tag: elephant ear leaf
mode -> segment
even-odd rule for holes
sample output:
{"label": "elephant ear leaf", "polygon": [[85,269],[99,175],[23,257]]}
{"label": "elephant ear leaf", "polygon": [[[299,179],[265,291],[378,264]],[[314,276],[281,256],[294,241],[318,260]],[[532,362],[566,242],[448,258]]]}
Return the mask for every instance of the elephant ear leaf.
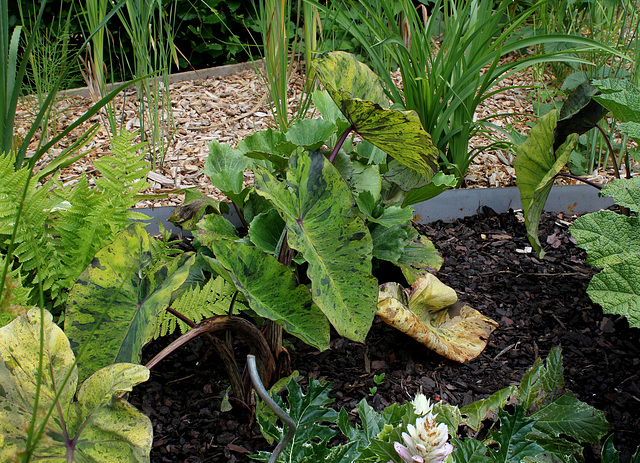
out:
{"label": "elephant ear leaf", "polygon": [[605,107],[593,98],[601,93],[599,89],[592,85],[590,81],[585,81],[576,88],[569,96],[560,110],[556,127],[554,133],[554,142],[553,147],[555,152],[565,142],[570,134],[576,134],[580,135],[594,128],[606,111]]}
{"label": "elephant ear leaf", "polygon": [[308,264],[307,274],[312,284],[312,299],[341,335],[356,341],[364,341],[375,315],[377,284],[373,276],[371,263],[373,246],[372,237],[364,221],[353,213],[354,200],[348,185],[334,166],[321,153],[306,152],[294,154],[290,159],[287,180],[288,188],[265,169],[257,168],[255,172],[256,192],[272,201],[285,219],[289,246],[300,252]]}
{"label": "elephant ear leaf", "polygon": [[538,237],[538,230],[540,218],[555,177],[566,164],[574,146],[577,140],[577,134],[570,134],[567,139],[557,150],[553,149],[554,135],[557,119],[557,112],[553,110],[546,115],[540,118],[537,124],[532,128],[526,141],[518,147],[514,165],[516,172],[518,186],[525,216],[525,222],[529,241],[540,257],[545,256]]}
{"label": "elephant ear leaf", "polygon": [[425,183],[431,179],[437,169],[438,149],[433,145],[431,137],[424,129],[416,112],[391,110],[386,96],[377,76],[368,67],[357,60],[354,55],[344,52],[332,52],[323,54],[312,63],[319,78],[338,107],[359,135],[391,156],[403,165],[412,169],[422,175]]}
{"label": "elephant ear leaf", "polygon": [[485,349],[489,336],[499,324],[468,306],[457,302],[457,297],[454,290],[441,283],[435,276],[428,274],[414,282],[409,297],[398,283],[387,283],[380,286],[377,314],[388,324],[410,336],[430,349],[445,357],[458,362],[464,362],[475,358]]}
{"label": "elephant ear leaf", "polygon": [[[115,461],[148,462],[152,441],[152,427],[149,419],[120,397],[122,392],[131,391],[132,387],[148,379],[150,371],[141,365],[115,364],[100,370],[82,384],[78,393],[78,401],[73,400],[77,388],[78,372],[74,364],[75,358],[68,339],[60,328],[52,322],[52,315],[47,311],[34,308],[0,329],[0,443],[0,461],[12,461],[26,448],[27,436],[25,431],[32,422],[34,411],[39,421],[54,405],[53,400],[58,394],[58,404],[44,426],[44,433],[35,445],[32,460],[106,463]],[[38,373],[41,333],[44,341],[42,348],[45,362],[41,377]],[[36,401],[36,383],[41,386]]]}
{"label": "elephant ear leaf", "polygon": [[159,312],[170,304],[172,293],[182,285],[189,273],[189,269],[196,257],[186,254],[165,263],[149,268],[152,256],[148,233],[138,224],[132,224],[120,233],[113,243],[98,252],[91,263],[81,275],[69,293],[65,319],[65,330],[76,352],[87,343],[80,367],[80,377],[85,378],[98,369],[117,362],[139,363],[142,347],[153,338],[157,325]]}

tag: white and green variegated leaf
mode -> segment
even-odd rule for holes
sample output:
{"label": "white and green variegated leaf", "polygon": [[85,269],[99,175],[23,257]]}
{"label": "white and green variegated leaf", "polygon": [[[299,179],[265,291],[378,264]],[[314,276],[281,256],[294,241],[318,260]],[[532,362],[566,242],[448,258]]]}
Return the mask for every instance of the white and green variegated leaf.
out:
{"label": "white and green variegated leaf", "polygon": [[246,298],[250,307],[260,316],[277,322],[289,333],[298,337],[308,344],[323,350],[329,348],[329,325],[325,316],[312,301],[311,294],[306,286],[297,284],[295,276],[291,270],[272,256],[255,247],[236,242],[220,239],[209,244],[217,259],[229,272],[237,288]]}
{"label": "white and green variegated leaf", "polygon": [[307,152],[291,155],[287,177],[287,187],[264,169],[257,168],[255,174],[256,191],[273,202],[285,219],[287,227],[287,239],[290,247],[300,252],[309,265],[307,274],[312,283],[312,296],[314,301],[341,335],[357,341],[363,341],[371,325],[376,310],[377,284],[371,273],[371,262],[373,245],[370,233],[363,220],[353,213],[354,200],[347,184],[337,170],[321,153]]}
{"label": "white and green variegated leaf", "polygon": [[[50,312],[35,308],[0,329],[0,462],[17,461],[19,453],[24,452],[27,442],[27,430],[31,424],[35,412],[35,426],[44,426],[42,437],[33,443],[32,460],[59,463],[83,462],[106,463],[121,461],[140,463],[148,462],[152,441],[152,427],[149,419],[119,396],[124,392],[132,391],[132,387],[148,379],[150,370],[142,366],[127,364],[114,364],[99,370],[82,384],[74,402],[79,373],[74,364],[75,358],[68,339],[60,328],[53,322]],[[43,362],[42,377],[38,373],[41,333],[43,337]],[[42,419],[53,405],[57,395],[57,404],[47,422],[43,424]],[[36,407],[36,383],[40,386]]]}
{"label": "white and green variegated leaf", "polygon": [[80,366],[80,378],[84,379],[100,368],[118,362],[139,363],[142,347],[153,338],[157,328],[158,314],[170,304],[173,291],[179,288],[188,276],[190,267],[196,257],[185,254],[153,268],[147,268],[152,258],[149,236],[140,224],[132,224],[120,233],[113,242],[98,253],[70,291],[65,314],[65,330],[76,353],[86,344]]}

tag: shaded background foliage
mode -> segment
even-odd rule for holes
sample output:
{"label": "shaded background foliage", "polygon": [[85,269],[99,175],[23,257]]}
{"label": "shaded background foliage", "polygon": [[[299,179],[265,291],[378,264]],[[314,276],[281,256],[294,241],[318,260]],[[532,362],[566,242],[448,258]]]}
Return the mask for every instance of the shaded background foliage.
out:
{"label": "shaded background foliage", "polygon": [[[171,8],[175,10],[174,41],[178,51],[178,67],[174,62],[172,72],[199,69],[250,60],[252,54],[259,57],[257,39],[254,3],[240,0],[162,0],[165,15],[169,15]],[[43,28],[63,29],[67,11],[72,11],[69,29],[71,47],[79,47],[88,33],[89,28],[86,20],[84,3],[76,0],[47,0],[42,24]],[[133,51],[125,30],[117,15],[110,20],[108,27],[109,55],[104,58],[112,65],[107,67],[108,72],[107,81],[121,81],[132,78],[125,63],[133,61]],[[10,28],[24,23],[27,28],[35,21],[40,4],[39,0],[22,0],[9,3],[9,24]],[[78,71],[67,84],[68,87],[85,85]]]}

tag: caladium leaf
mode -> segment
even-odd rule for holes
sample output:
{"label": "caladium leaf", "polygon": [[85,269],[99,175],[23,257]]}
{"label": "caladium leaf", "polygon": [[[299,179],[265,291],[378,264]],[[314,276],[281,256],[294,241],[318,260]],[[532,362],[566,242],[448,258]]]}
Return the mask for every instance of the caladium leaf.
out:
{"label": "caladium leaf", "polygon": [[557,112],[553,110],[546,115],[540,118],[537,123],[531,130],[529,136],[525,142],[517,148],[517,154],[514,164],[516,172],[518,186],[525,216],[525,222],[529,241],[540,257],[544,256],[538,235],[538,230],[540,218],[555,176],[565,166],[577,140],[577,135],[573,134],[569,135],[566,142],[554,152],[553,147]]}
{"label": "caladium leaf", "polygon": [[287,166],[289,154],[297,147],[287,140],[285,134],[270,128],[265,130],[255,132],[239,142],[237,147],[238,151],[248,158],[254,159],[258,161],[270,161],[277,170],[284,170]]}
{"label": "caladium leaf", "polygon": [[232,201],[241,205],[249,192],[249,188],[243,188],[244,174],[244,170],[251,166],[251,161],[244,155],[242,151],[225,144],[221,144],[214,140],[209,145],[209,153],[203,170],[206,175],[210,177],[212,184],[216,187]]}
{"label": "caladium leaf", "polygon": [[447,190],[453,188],[458,184],[454,174],[445,174],[441,172],[437,172],[431,181],[431,183],[423,187],[413,190],[407,192],[403,201],[403,207],[404,207],[426,201],[435,197]]}
{"label": "caladium leaf", "polygon": [[354,55],[340,51],[321,54],[312,64],[319,78],[337,105],[358,134],[403,164],[430,179],[437,169],[438,150],[433,144],[430,136],[424,129],[416,111],[400,111],[388,109],[388,99],[378,78],[367,66],[359,62]]}
{"label": "caladium leaf", "polygon": [[[149,379],[149,370],[143,366],[128,364],[110,365],[98,371],[84,382],[78,392],[77,402],[73,400],[77,388],[78,372],[74,364],[75,358],[67,338],[61,329],[53,322],[50,312],[34,308],[0,329],[0,461],[13,461],[25,448],[27,441],[26,431],[31,423],[35,407],[36,385],[39,381],[40,387],[35,422],[38,427],[43,424],[42,419],[53,404],[57,394],[59,403],[44,426],[44,432],[35,447],[32,459],[63,463],[82,462],[108,463],[113,461],[148,462],[152,441],[152,427],[149,419],[119,396],[124,392],[131,391],[132,387]],[[42,377],[38,377],[41,327],[44,335]]]}
{"label": "caladium leaf", "polygon": [[329,325],[325,316],[312,301],[311,294],[306,286],[297,284],[293,272],[271,255],[266,254],[258,248],[227,240],[222,239],[213,242],[209,245],[218,260],[229,272],[237,289],[243,293],[252,309],[260,316],[278,322],[288,332],[298,337],[308,344],[322,350],[329,348]]}
{"label": "caladium leaf", "polygon": [[450,288],[440,283],[432,274],[427,274],[412,285],[411,297],[409,298],[402,287],[396,283],[387,283],[380,286],[380,290],[377,314],[387,323],[412,337],[430,349],[445,357],[458,362],[464,362],[478,356],[486,346],[488,338],[499,324],[468,306],[457,303],[441,307],[453,300]]}
{"label": "caladium leaf", "polygon": [[307,273],[312,283],[312,298],[341,336],[363,342],[372,323],[376,304],[376,279],[371,275],[372,239],[365,222],[353,213],[353,197],[346,182],[330,162],[320,153],[295,153],[291,156],[287,176],[287,187],[264,169],[256,168],[255,183],[257,192],[272,201],[285,218],[287,229],[287,238],[289,246],[301,252],[309,266]]}
{"label": "caladium leaf", "polygon": [[196,230],[198,221],[206,214],[224,214],[229,212],[229,206],[227,202],[223,201],[217,201],[207,196],[200,192],[189,190],[185,194],[185,198],[182,204],[175,209],[168,221],[186,230]]}
{"label": "caladium leaf", "polygon": [[419,235],[415,230],[411,229],[415,233],[411,240],[405,247],[404,252],[398,263],[406,280],[409,284],[413,284],[417,280],[427,273],[435,272],[439,270],[443,262],[443,259],[436,249],[432,241],[423,235]]}
{"label": "caladium leaf", "polygon": [[[139,363],[142,347],[152,340],[157,327],[159,312],[169,306],[173,291],[177,290],[187,278],[190,267],[195,260],[194,256],[187,254],[182,255],[164,264],[149,268],[152,257],[148,233],[137,223],[131,225],[121,232],[112,243],[97,253],[91,263],[78,279],[69,293],[65,315],[65,330],[76,352],[87,343],[80,367],[80,379],[85,378],[98,369],[117,362]],[[98,327],[92,335],[92,331],[98,322]]]}
{"label": "caladium leaf", "polygon": [[286,133],[286,138],[289,142],[313,151],[318,151],[337,130],[336,125],[329,121],[321,119],[305,119],[296,122],[290,126]]}
{"label": "caladium leaf", "polygon": [[275,253],[283,243],[283,233],[285,229],[285,222],[274,208],[270,210],[257,215],[252,221],[249,228],[249,237],[251,242],[265,252],[276,257]]}

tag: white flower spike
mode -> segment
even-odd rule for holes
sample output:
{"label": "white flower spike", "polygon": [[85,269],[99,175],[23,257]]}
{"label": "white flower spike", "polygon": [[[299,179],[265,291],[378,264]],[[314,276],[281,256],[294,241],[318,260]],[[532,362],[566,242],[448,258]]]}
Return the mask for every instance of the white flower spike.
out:
{"label": "white flower spike", "polygon": [[412,403],[415,409],[416,414],[421,415],[417,420],[415,426],[411,424],[407,426],[408,433],[401,433],[405,446],[395,441],[394,448],[404,463],[443,463],[446,457],[453,452],[453,447],[448,441],[448,429],[445,423],[436,423],[435,416],[432,412],[433,405],[430,402],[423,394],[418,394]]}

